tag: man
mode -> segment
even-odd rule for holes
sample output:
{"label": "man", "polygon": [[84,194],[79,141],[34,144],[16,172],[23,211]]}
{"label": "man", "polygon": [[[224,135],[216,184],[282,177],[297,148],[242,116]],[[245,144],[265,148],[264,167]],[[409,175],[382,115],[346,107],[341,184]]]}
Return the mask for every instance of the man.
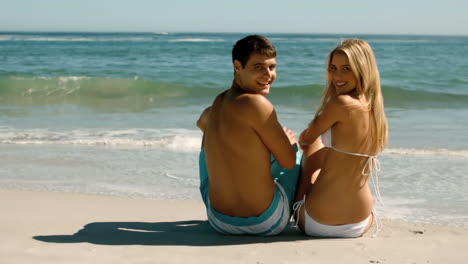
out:
{"label": "man", "polygon": [[219,232],[227,234],[277,235],[288,226],[292,204],[300,168],[300,155],[297,150],[295,135],[289,130],[280,126],[272,104],[264,96],[268,94],[271,86],[276,77],[276,49],[266,38],[254,34],[240,40],[234,45],[232,53],[234,70],[234,78],[231,88],[218,95],[211,106],[204,110],[196,124],[204,133],[202,147],[200,154],[200,190],[207,209],[208,220],[212,227]]}

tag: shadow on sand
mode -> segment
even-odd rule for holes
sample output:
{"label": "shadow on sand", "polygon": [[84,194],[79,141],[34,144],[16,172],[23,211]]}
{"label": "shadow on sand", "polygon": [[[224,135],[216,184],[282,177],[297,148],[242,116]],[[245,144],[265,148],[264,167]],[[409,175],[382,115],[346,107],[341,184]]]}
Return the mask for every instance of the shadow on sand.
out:
{"label": "shadow on sand", "polygon": [[209,225],[208,221],[192,220],[187,221],[165,222],[150,223],[140,222],[98,222],[88,224],[76,233],[72,235],[58,235],[38,236],[32,237],[36,240],[51,243],[77,243],[84,242],[102,245],[155,245],[178,246],[214,246],[278,242],[291,241],[310,240],[310,238],[305,236],[299,231],[291,228],[279,235],[266,237],[250,236],[228,236],[216,233]]}

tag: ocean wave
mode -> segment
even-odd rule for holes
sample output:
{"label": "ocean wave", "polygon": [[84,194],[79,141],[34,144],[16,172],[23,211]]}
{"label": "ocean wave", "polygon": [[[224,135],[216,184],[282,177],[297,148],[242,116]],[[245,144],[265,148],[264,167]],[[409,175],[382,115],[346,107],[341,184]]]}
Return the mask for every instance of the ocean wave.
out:
{"label": "ocean wave", "polygon": [[468,158],[468,150],[461,150],[439,149],[421,149],[407,148],[409,149],[403,148],[389,148],[391,149],[386,149],[383,154],[395,155],[412,156],[434,156],[455,157]]}
{"label": "ocean wave", "polygon": [[[103,129],[78,129],[67,131],[53,131],[46,129],[18,129],[7,127],[0,127],[0,144],[11,144],[26,145],[31,144],[35,145],[50,144],[91,146],[96,146],[122,148],[153,148],[164,149],[181,152],[194,152],[200,150],[201,140],[201,133],[197,130],[175,128],[163,129]],[[468,158],[468,149],[452,149],[436,148],[432,149],[414,148],[388,148],[381,154],[386,155],[411,156],[421,156],[451,157]]]}
{"label": "ocean wave", "polygon": [[371,38],[367,39],[369,42],[380,43],[431,43],[436,42],[435,40],[425,39],[385,39],[376,39]]}
{"label": "ocean wave", "polygon": [[[208,87],[192,87],[143,79],[137,76],[130,78],[93,77],[81,76],[60,76],[56,77],[38,76],[33,77],[23,76],[6,76],[0,78],[0,103],[4,102],[21,104],[26,103],[30,104],[41,103],[70,103],[85,104],[90,101],[103,100],[120,100],[133,98],[129,103],[141,104],[150,103],[154,106],[158,104],[167,104],[167,99],[175,98],[180,99],[189,99],[214,96],[221,90]],[[418,90],[409,90],[397,87],[386,86],[382,88],[386,107],[426,109],[424,108],[467,108],[468,94],[456,93],[452,91],[448,92],[438,92]],[[302,85],[275,87],[267,97],[286,103],[295,101],[299,104],[320,98],[323,90],[323,85],[313,84],[309,85]]]}
{"label": "ocean wave", "polygon": [[15,76],[11,77],[0,77],[0,95],[14,97],[26,97],[30,98],[47,97],[51,98],[54,97],[60,98],[73,97],[111,98],[138,95],[155,95],[168,97],[173,96],[182,96],[191,91],[186,87],[153,81],[148,81],[136,76],[133,78],[117,78],[97,77],[75,76],[66,76],[52,77],[42,76],[30,77]]}
{"label": "ocean wave", "polygon": [[387,86],[383,86],[382,91],[386,106],[400,107],[405,108],[464,108],[468,106],[465,102],[468,102],[468,94],[463,93],[463,91],[458,93],[453,91],[447,92],[442,92],[444,91],[437,92],[425,90],[410,90],[397,87]]}
{"label": "ocean wave", "polygon": [[14,37],[14,35],[0,35],[0,41],[8,41],[13,39]]}
{"label": "ocean wave", "polygon": [[334,38],[316,38],[298,37],[272,37],[271,40],[276,41],[297,41],[316,42],[334,42],[338,43],[342,38],[338,37]]}
{"label": "ocean wave", "polygon": [[199,38],[182,38],[180,39],[172,39],[167,41],[172,42],[222,42],[226,40],[221,39],[217,39]]}
{"label": "ocean wave", "polygon": [[106,37],[102,36],[98,37],[90,37],[68,36],[51,36],[43,35],[45,36],[23,35],[0,35],[0,41],[26,41],[49,42],[96,42],[119,41],[151,41],[154,39],[151,37]]}
{"label": "ocean wave", "polygon": [[71,145],[94,146],[121,148],[153,148],[170,150],[180,152],[194,152],[199,150],[201,145],[201,133],[195,130],[177,129],[167,129],[163,130],[157,129],[139,129],[117,130],[87,130],[87,129],[67,131],[51,131],[43,129],[38,129],[20,130],[8,128],[0,128],[0,144],[35,145],[55,144],[64,145]]}

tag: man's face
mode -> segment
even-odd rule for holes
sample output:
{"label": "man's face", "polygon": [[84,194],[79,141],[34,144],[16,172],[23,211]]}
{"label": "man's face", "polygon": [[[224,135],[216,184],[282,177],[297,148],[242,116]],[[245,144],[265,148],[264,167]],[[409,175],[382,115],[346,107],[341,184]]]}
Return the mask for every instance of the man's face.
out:
{"label": "man's face", "polygon": [[244,68],[239,61],[235,60],[234,64],[237,83],[240,87],[242,89],[249,93],[261,94],[262,95],[267,95],[269,92],[271,84],[273,83],[276,77],[276,58],[253,53],[250,57]]}

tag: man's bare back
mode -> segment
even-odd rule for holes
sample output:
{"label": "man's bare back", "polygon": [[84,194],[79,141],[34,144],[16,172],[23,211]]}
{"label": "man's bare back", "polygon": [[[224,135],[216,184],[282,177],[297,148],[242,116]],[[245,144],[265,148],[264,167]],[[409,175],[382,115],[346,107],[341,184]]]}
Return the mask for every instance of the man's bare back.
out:
{"label": "man's bare back", "polygon": [[217,97],[213,104],[207,121],[208,125],[204,135],[204,147],[206,151],[206,155],[210,186],[209,193],[211,205],[218,211],[225,214],[242,217],[256,216],[263,212],[271,202],[275,187],[270,174],[270,150],[266,144],[275,145],[271,148],[276,150],[278,154],[277,161],[286,168],[293,168],[295,164],[295,152],[278,121],[272,105],[264,96],[256,94],[247,94],[237,87],[233,87]]}
{"label": "man's bare back", "polygon": [[[233,62],[235,75],[231,88],[218,95],[211,106],[204,110],[196,125],[204,132],[203,138],[200,168],[201,168],[201,188],[202,196],[207,207],[208,217],[213,227],[217,230],[224,233],[236,233],[263,234],[255,229],[231,228],[244,218],[257,217],[272,212],[269,222],[278,221],[279,228],[273,228],[265,234],[276,234],[284,228],[290,213],[289,209],[295,190],[299,168],[296,153],[292,145],[296,143],[294,135],[290,130],[284,128],[279,124],[273,105],[263,96],[269,93],[270,87],[276,77],[276,52],[268,40],[258,36],[251,36],[237,42],[233,50]],[[294,175],[289,178],[296,182],[286,184],[284,188],[274,179],[271,167],[272,163],[277,164],[286,169],[294,169]],[[265,50],[251,51],[246,54],[236,55],[236,48],[237,44],[247,46],[239,48],[240,52],[260,46],[266,46]],[[219,217],[238,217],[234,224],[225,224],[221,219],[216,219],[215,214],[223,214]],[[259,45],[253,45],[248,41],[257,41]],[[223,225],[227,228],[218,228]],[[275,157],[273,162],[271,156]]]}

